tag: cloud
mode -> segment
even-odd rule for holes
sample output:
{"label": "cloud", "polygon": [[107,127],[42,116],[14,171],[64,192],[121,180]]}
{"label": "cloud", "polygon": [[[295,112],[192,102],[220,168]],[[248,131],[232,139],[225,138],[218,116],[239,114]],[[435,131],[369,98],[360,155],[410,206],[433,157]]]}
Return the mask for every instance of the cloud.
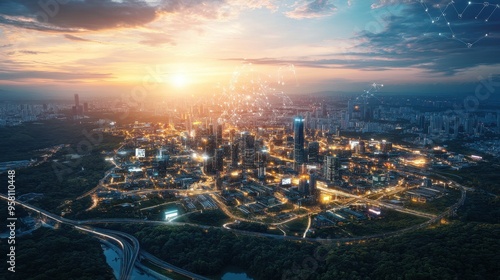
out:
{"label": "cloud", "polygon": [[171,44],[175,45],[175,44],[172,38],[168,34],[160,33],[145,33],[144,35],[143,33],[144,40],[139,41],[139,43],[146,45],[153,46],[159,46],[165,44]]}
{"label": "cloud", "polygon": [[[375,33],[363,31],[358,34],[350,48],[345,48],[343,52],[329,53],[312,57],[291,59],[271,58],[262,58],[248,59],[244,61],[256,64],[273,65],[292,64],[298,67],[338,69],[354,69],[366,71],[382,71],[398,69],[418,69],[434,77],[441,76],[448,77],[453,76],[483,67],[498,67],[500,63],[500,56],[498,56],[498,43],[500,35],[495,35],[493,31],[500,30],[500,21],[477,24],[477,21],[464,19],[460,26],[456,28],[456,39],[448,39],[438,33],[450,30],[445,26],[434,25],[425,20],[427,16],[418,6],[414,5],[402,11],[400,16],[389,15],[385,20],[387,24],[383,31]],[[461,40],[473,42],[479,38],[483,38],[469,49]],[[491,32],[491,36],[483,37],[485,32]],[[471,72],[475,75],[480,75],[480,72]],[[242,60],[244,59],[232,58],[231,60]]]}
{"label": "cloud", "polygon": [[87,39],[72,35],[68,34],[65,34],[64,37],[70,40],[75,41],[94,42],[91,40]]}
{"label": "cloud", "polygon": [[[193,12],[201,16],[210,17],[214,15],[212,7],[223,5],[224,1],[220,0],[202,1],[164,0],[160,1],[154,6],[143,0],[125,0],[120,2],[109,0],[98,1],[94,0],[70,0],[59,4],[59,1],[8,0],[0,5],[0,22],[5,24],[43,31],[56,31],[101,30],[119,28],[129,28],[147,25],[165,14]],[[43,3],[52,3],[49,6]]]}
{"label": "cloud", "polygon": [[[450,76],[476,67],[500,64],[500,56],[497,56],[499,36],[495,35],[495,31],[500,29],[500,21],[492,17],[489,22],[475,20],[476,11],[471,7],[471,11],[463,14],[461,18],[450,10],[447,15],[447,21],[438,21],[433,24],[429,19],[427,14],[420,5],[404,5],[407,7],[402,10],[400,16],[391,15],[386,18],[387,25],[384,31],[376,34],[365,31],[359,34],[359,39],[363,42],[360,47],[366,49],[370,49],[376,57],[398,61],[411,59],[406,66],[421,68],[432,73],[439,73]],[[453,34],[449,28],[447,22],[451,23]],[[485,38],[484,34],[492,34]],[[467,44],[471,44],[469,49]]]}
{"label": "cloud", "polygon": [[[292,64],[299,67],[338,69],[353,69],[365,71],[388,71],[400,69],[415,69],[429,77],[444,77],[459,76],[468,73],[467,75],[483,75],[482,71],[500,66],[500,56],[498,56],[498,44],[500,37],[495,31],[500,29],[500,12],[490,17],[486,23],[484,17],[489,16],[493,8],[483,16],[482,20],[476,20],[475,16],[480,12],[482,5],[468,8],[461,18],[450,8],[447,14],[447,21],[443,20],[432,23],[424,9],[419,3],[396,6],[391,6],[379,17],[380,29],[375,32],[364,30],[357,33],[348,42],[343,49],[338,41],[332,47],[335,51],[301,57],[287,58],[261,58],[245,59],[248,63],[272,65]],[[379,1],[386,5],[399,3],[403,1]],[[448,27],[447,22],[451,23],[453,35]],[[438,8],[429,6],[429,10]],[[235,61],[243,59],[233,58]]]}
{"label": "cloud", "polygon": [[18,53],[28,54],[32,54],[37,55],[35,54],[47,53],[45,52],[34,51],[26,50],[21,50],[17,52],[20,52]]}
{"label": "cloud", "polygon": [[333,14],[337,11],[337,7],[329,0],[312,0],[314,1],[304,3],[302,4],[298,4],[293,11],[287,12],[284,14],[288,17],[296,19],[315,18],[323,17],[328,16]]}
{"label": "cloud", "polygon": [[33,55],[48,53],[46,52],[35,51],[27,50],[21,50],[17,51],[13,51],[6,53],[9,55],[13,55],[17,53]]}
{"label": "cloud", "polygon": [[372,4],[371,7],[373,9],[377,9],[385,6],[394,5],[405,4],[417,2],[414,0],[378,0],[377,2]]}
{"label": "cloud", "polygon": [[0,71],[0,80],[11,80],[9,81],[18,80],[28,80],[37,79],[59,81],[86,80],[84,79],[104,79],[114,77],[109,73],[100,73],[82,72],[80,73],[76,72],[68,73],[70,72],[54,71]]}

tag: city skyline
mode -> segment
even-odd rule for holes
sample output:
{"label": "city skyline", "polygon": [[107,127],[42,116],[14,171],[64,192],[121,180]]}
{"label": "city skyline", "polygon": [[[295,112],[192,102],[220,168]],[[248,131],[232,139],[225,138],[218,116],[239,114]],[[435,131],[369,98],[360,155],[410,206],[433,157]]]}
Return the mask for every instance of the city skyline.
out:
{"label": "city skyline", "polygon": [[[370,82],[385,83],[384,91],[402,93],[472,92],[481,79],[497,79],[499,35],[493,31],[499,29],[500,10],[495,2],[487,3],[457,1],[452,6],[450,1],[440,1],[439,8],[435,1],[330,1],[326,0],[302,1],[164,1],[49,1],[37,3],[28,1],[11,0],[0,3],[0,50],[3,67],[0,76],[2,94],[57,97],[64,98],[75,93],[95,95],[130,92],[135,85],[147,82],[160,84],[151,94],[176,96],[184,93],[195,94],[210,92],[220,94],[229,87],[237,76],[289,94],[323,92],[362,92]],[[238,76],[241,72],[252,73],[246,76]]]}
{"label": "city skyline", "polygon": [[0,216],[5,224],[0,232],[0,279],[98,279],[141,280],[182,279],[261,280],[280,279],[497,279],[499,271],[500,189],[500,0],[482,2],[454,0],[1,0],[0,5],[0,172],[5,188],[0,194]]}

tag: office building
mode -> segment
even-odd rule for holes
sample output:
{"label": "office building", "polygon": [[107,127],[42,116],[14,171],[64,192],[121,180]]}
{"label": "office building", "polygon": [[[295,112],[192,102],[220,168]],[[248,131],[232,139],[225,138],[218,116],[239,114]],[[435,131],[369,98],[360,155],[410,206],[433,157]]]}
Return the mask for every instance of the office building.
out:
{"label": "office building", "polygon": [[308,161],[311,163],[317,163],[319,159],[319,151],[320,145],[319,147],[319,142],[310,142],[308,145]]}
{"label": "office building", "polygon": [[295,169],[297,170],[298,166],[299,166],[304,163],[304,118],[303,118],[299,116],[294,119],[294,152],[293,156]]}
{"label": "office building", "polygon": [[341,179],[340,169],[341,165],[340,162],[340,158],[335,155],[333,156],[330,155],[325,157],[324,162],[323,170],[323,174],[326,180],[330,182]]}

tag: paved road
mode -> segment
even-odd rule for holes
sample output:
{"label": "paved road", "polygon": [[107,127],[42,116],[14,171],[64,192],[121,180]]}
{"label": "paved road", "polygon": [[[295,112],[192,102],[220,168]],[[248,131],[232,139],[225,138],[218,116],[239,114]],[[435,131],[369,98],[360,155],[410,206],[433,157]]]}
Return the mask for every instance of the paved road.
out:
{"label": "paved road", "polygon": [[338,190],[334,189],[330,189],[318,186],[317,188],[322,191],[325,192],[333,194],[341,195],[342,196],[355,198],[370,204],[380,206],[387,208],[392,209],[396,211],[405,213],[417,216],[419,216],[432,219],[436,217],[436,215],[431,214],[410,209],[388,203],[383,202],[366,198],[365,197],[352,194]]}
{"label": "paved road", "polygon": [[[122,249],[122,263],[119,276],[119,279],[124,280],[130,279],[135,264],[140,253],[145,258],[155,263],[155,260],[150,258],[149,255],[144,256],[145,251],[140,251],[139,241],[132,235],[122,232],[92,227],[85,224],[100,223],[110,223],[114,222],[125,223],[131,223],[146,222],[141,220],[127,219],[112,219],[108,220],[104,219],[99,222],[87,221],[78,221],[64,218],[24,202],[16,201],[16,204],[60,223],[69,225],[79,230],[93,234],[101,238],[112,240],[119,244]],[[193,279],[208,279],[195,274],[185,270],[163,262],[162,268],[172,271]],[[1,198],[7,201],[8,197],[4,194],[0,194],[0,198]],[[174,223],[177,225],[191,225],[193,224],[181,223]],[[156,221],[160,224],[161,224],[161,221]]]}
{"label": "paved road", "polygon": [[[136,261],[139,254],[156,265],[194,279],[208,279],[203,277],[186,271],[182,269],[166,263],[160,260],[144,251],[140,251],[139,244],[136,238],[126,233],[89,227],[82,225],[105,223],[119,223],[123,224],[138,223],[158,224],[176,226],[193,226],[207,229],[216,227],[205,226],[196,224],[160,221],[154,221],[134,219],[94,219],[82,221],[75,221],[58,216],[23,202],[17,202],[15,203],[61,223],[71,225],[78,229],[86,231],[116,241],[123,248],[123,264],[120,273],[120,279],[129,279],[133,266]],[[424,228],[439,221],[446,216],[453,215],[459,207],[464,204],[466,197],[466,187],[455,183],[461,190],[461,198],[444,212],[438,215],[434,215],[427,221],[421,224],[400,230],[392,232],[366,236],[335,239],[327,239],[287,236],[230,229],[226,227],[220,227],[220,229],[227,230],[237,234],[294,241],[305,241],[325,243],[344,243],[349,244],[353,242],[357,242],[394,236]],[[378,201],[356,197],[377,205]],[[0,193],[0,198],[7,200],[7,196]]]}

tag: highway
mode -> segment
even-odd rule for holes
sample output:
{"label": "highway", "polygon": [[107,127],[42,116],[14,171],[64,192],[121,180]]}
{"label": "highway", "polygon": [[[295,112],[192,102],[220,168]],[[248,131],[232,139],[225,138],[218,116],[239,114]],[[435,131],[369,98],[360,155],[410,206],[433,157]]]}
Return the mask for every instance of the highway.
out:
{"label": "highway", "polygon": [[347,197],[355,198],[370,204],[391,209],[400,212],[431,219],[436,217],[436,215],[431,214],[410,209],[405,208],[400,206],[382,202],[381,201],[369,199],[362,196],[360,196],[334,189],[330,189],[318,186],[317,188],[322,191],[328,193],[334,194]]}
{"label": "highway", "polygon": [[[84,224],[101,223],[111,223],[119,221],[119,223],[153,222],[151,221],[146,221],[130,219],[119,219],[101,220],[100,222],[86,221],[77,221],[61,217],[29,204],[20,201],[16,201],[16,204],[60,223],[72,226],[76,229],[95,235],[100,238],[105,238],[116,242],[122,249],[122,263],[119,275],[119,280],[127,280],[131,279],[133,268],[138,258],[139,254],[152,263],[156,263],[156,259],[151,257],[151,255],[140,249],[139,241],[132,235],[122,232],[111,230],[96,228],[88,226],[83,226]],[[204,277],[166,263],[163,261],[159,267],[169,270],[193,279],[208,279]],[[8,201],[8,197],[4,194],[0,194],[0,198]],[[167,224],[186,225],[191,225],[193,224],[179,223],[169,223]],[[160,224],[164,224],[168,222],[156,221]]]}
{"label": "highway", "polygon": [[[121,232],[109,230],[99,229],[89,227],[85,227],[75,226],[76,229],[113,240],[119,244],[122,249],[122,264],[120,268],[119,279],[130,279],[134,265],[137,259],[139,252],[140,248],[138,240],[134,237],[128,234]],[[129,242],[129,240],[132,244],[132,247]]]}
{"label": "highway", "polygon": [[309,231],[312,221],[311,215],[309,215],[308,219],[308,223],[307,227],[304,232],[303,234],[303,238],[306,238],[307,232]]}
{"label": "highway", "polygon": [[175,272],[190,278],[193,279],[205,280],[209,280],[209,278],[204,277],[188,271],[170,264],[154,256],[147,252],[143,251],[140,252],[140,253],[142,257],[143,257],[149,261],[157,266],[170,271],[175,271]]}
{"label": "highway", "polygon": [[[51,213],[23,202],[16,201],[16,204],[60,223],[70,225],[79,230],[112,240],[119,244],[123,251],[122,265],[119,279],[126,280],[130,279],[133,268],[139,255],[154,264],[164,269],[169,270],[193,279],[208,279],[162,261],[148,253],[140,249],[139,241],[136,238],[129,234],[117,231],[101,229],[88,226],[89,224],[110,223],[130,224],[131,223],[141,223],[176,226],[193,226],[206,229],[213,228],[217,228],[230,231],[236,234],[240,234],[258,237],[263,237],[300,242],[304,241],[325,243],[350,244],[354,242],[358,242],[395,236],[412,231],[424,228],[439,221],[443,218],[454,214],[458,208],[464,204],[466,197],[467,188],[459,184],[455,183],[461,189],[461,198],[457,202],[442,213],[438,215],[433,215],[412,210],[368,199],[336,190],[320,188],[324,191],[332,192],[350,197],[399,211],[415,215],[424,216],[430,219],[424,223],[400,230],[392,232],[366,236],[332,239],[308,238],[304,236],[300,237],[253,232],[231,229],[227,227],[213,227],[196,224],[175,222],[142,220],[136,219],[94,219],[82,221],[77,221],[64,218]],[[6,195],[0,194],[0,198],[9,201]]]}

